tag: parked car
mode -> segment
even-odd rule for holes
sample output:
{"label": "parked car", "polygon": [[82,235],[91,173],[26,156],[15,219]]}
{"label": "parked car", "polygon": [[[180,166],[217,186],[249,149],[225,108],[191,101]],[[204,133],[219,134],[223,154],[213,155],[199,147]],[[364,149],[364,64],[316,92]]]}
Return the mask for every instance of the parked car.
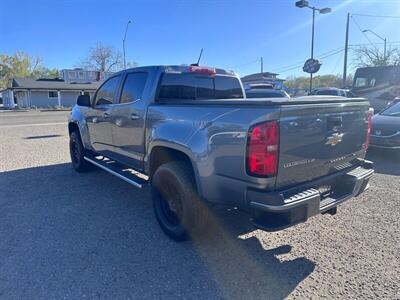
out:
{"label": "parked car", "polygon": [[249,98],[290,98],[290,97],[284,90],[266,89],[249,89],[251,90],[246,90],[246,97]]}
{"label": "parked car", "polygon": [[393,149],[400,149],[400,101],[398,101],[393,104],[377,114],[373,117],[372,121],[371,144],[372,147],[380,148]]}
{"label": "parked car", "polygon": [[342,89],[331,87],[327,88],[318,88],[311,91],[312,92],[308,94],[311,95],[326,95],[335,96],[350,97],[354,97],[350,90],[344,89]]}
{"label": "parked car", "polygon": [[92,99],[87,95],[81,95],[71,113],[68,125],[72,166],[79,172],[87,171],[94,165],[137,187],[149,186],[151,190],[155,215],[162,229],[168,236],[177,241],[185,240],[191,233],[196,234],[205,228],[210,211],[215,204],[241,208],[251,216],[252,223],[258,228],[266,230],[279,230],[305,221],[310,217],[320,213],[335,214],[337,205],[367,189],[369,180],[373,173],[372,163],[364,159],[368,145],[370,122],[369,103],[362,99],[316,97],[295,101],[273,99],[246,99],[241,81],[235,73],[220,69],[195,66],[153,66],[129,69],[116,73],[101,85]]}
{"label": "parked car", "polygon": [[391,101],[388,103],[387,107],[388,107],[396,103],[400,102],[400,97],[397,97],[395,98]]}

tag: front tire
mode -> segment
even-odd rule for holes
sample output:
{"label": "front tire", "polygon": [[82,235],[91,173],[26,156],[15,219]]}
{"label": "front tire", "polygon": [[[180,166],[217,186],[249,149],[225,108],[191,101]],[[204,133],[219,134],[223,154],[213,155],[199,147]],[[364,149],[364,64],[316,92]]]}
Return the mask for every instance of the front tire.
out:
{"label": "front tire", "polygon": [[73,168],[78,172],[86,172],[92,169],[93,167],[91,164],[84,159],[84,155],[86,154],[86,151],[82,143],[80,136],[78,132],[75,131],[70,134],[70,140],[69,144],[71,160]]}
{"label": "front tire", "polygon": [[190,166],[184,162],[175,161],[161,165],[154,174],[151,187],[154,211],[158,222],[165,234],[175,241],[185,241],[193,234],[198,234],[205,230],[208,219],[208,209],[204,203],[198,197],[194,178]]}

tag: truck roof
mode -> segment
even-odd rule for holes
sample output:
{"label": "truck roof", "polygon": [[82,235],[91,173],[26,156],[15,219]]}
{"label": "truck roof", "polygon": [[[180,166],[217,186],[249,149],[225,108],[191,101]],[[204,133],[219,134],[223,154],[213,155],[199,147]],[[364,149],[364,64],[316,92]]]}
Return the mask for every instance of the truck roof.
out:
{"label": "truck roof", "polygon": [[[125,71],[133,70],[137,71],[138,70],[152,70],[156,69],[161,70],[168,73],[184,73],[188,72],[201,73],[205,75],[224,75],[237,76],[236,72],[214,67],[192,65],[152,65],[148,66],[143,66],[130,68]],[[123,71],[115,73],[117,74],[123,72]]]}

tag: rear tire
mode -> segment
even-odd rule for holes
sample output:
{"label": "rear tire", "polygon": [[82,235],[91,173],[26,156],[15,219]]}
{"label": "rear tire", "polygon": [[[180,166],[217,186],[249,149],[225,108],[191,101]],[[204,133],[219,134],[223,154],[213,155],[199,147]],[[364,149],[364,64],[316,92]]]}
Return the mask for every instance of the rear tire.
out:
{"label": "rear tire", "polygon": [[198,197],[194,178],[190,166],[184,162],[175,161],[161,165],[154,174],[151,187],[154,211],[158,222],[165,234],[175,241],[184,241],[194,234],[198,235],[203,232],[208,222],[208,208]]}
{"label": "rear tire", "polygon": [[80,136],[78,132],[75,131],[70,134],[70,140],[69,144],[71,160],[74,169],[78,172],[86,172],[92,169],[93,169],[93,165],[84,159],[84,157],[87,151],[85,149],[82,143]]}

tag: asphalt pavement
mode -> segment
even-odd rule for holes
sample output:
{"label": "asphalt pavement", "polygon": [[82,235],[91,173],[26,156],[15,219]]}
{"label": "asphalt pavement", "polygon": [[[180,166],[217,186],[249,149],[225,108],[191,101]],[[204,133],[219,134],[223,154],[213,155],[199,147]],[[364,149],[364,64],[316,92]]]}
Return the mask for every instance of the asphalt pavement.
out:
{"label": "asphalt pavement", "polygon": [[390,153],[373,153],[368,156],[375,161],[377,172],[371,182],[371,188],[361,196],[350,200],[340,206],[335,216],[325,215],[316,216],[307,222],[280,232],[268,233],[251,227],[246,216],[236,210],[216,212],[208,236],[199,240],[181,243],[174,243],[162,233],[155,219],[148,191],[135,188],[105,172],[98,170],[83,174],[76,173],[69,163],[67,123],[68,112],[7,112],[0,115],[0,299],[246,299],[319,298],[400,299],[400,162]]}

